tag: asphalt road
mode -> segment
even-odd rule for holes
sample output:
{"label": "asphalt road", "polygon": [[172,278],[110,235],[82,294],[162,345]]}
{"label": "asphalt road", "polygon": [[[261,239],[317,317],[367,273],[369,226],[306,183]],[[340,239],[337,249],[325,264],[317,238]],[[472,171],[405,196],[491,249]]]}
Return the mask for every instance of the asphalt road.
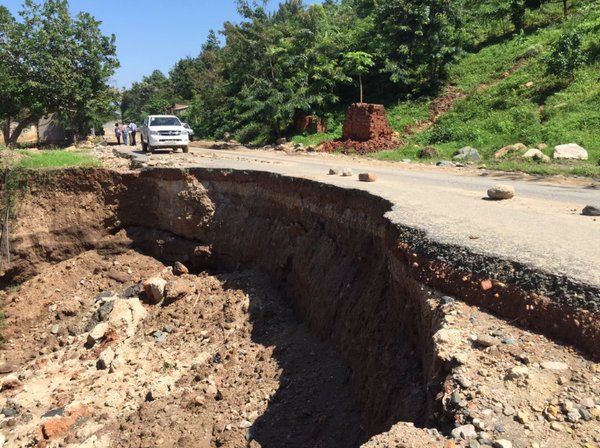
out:
{"label": "asphalt road", "polygon": [[[390,200],[394,205],[387,217],[395,222],[425,231],[432,240],[468,247],[475,252],[521,262],[531,267],[568,276],[574,280],[600,287],[600,218],[584,216],[580,213],[587,204],[600,204],[600,183],[585,179],[571,180],[562,178],[551,180],[531,176],[490,174],[486,176],[474,169],[466,169],[426,167],[394,162],[381,162],[349,157],[318,154],[288,154],[281,152],[240,149],[215,150],[202,148],[200,143],[191,148],[190,154],[172,154],[168,151],[149,156],[150,161],[161,163],[167,160],[174,165],[266,171],[325,182],[345,188],[366,190]],[[485,199],[487,188],[495,183],[512,184],[516,191],[516,197],[506,201],[491,201]],[[329,168],[351,168],[354,173],[354,177],[328,176]],[[377,183],[358,182],[358,172],[374,172],[378,177]]]}

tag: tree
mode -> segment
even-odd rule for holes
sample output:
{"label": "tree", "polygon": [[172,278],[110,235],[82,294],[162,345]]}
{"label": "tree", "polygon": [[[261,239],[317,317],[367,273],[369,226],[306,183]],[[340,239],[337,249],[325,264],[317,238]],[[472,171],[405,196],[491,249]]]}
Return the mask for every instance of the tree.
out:
{"label": "tree", "polygon": [[[79,130],[87,129],[89,118],[101,110],[100,103],[109,91],[108,81],[118,66],[114,36],[108,37],[102,34],[99,27],[100,23],[87,13],[80,13],[74,18],[70,16],[67,0],[47,0],[42,4],[37,4],[32,0],[25,0],[20,16],[21,20],[17,21],[4,11],[0,15],[0,57],[3,63],[0,73],[0,90],[12,92],[12,101],[7,102],[5,97],[0,103],[0,118],[4,120],[3,133],[5,142],[10,145],[15,143],[25,127],[38,121],[41,117],[52,114],[59,114]],[[11,131],[12,121],[18,121],[16,128]]]}
{"label": "tree", "polygon": [[360,103],[363,103],[363,87],[362,76],[368,74],[370,70],[375,64],[370,54],[362,51],[355,52],[349,52],[344,55],[344,62],[349,74],[358,76],[360,89]]}
{"label": "tree", "polygon": [[575,74],[575,70],[581,66],[586,62],[586,56],[582,49],[583,37],[581,30],[570,30],[562,34],[552,46],[549,54],[545,61],[546,63],[546,73],[553,75],[560,77],[565,77],[573,81]]}
{"label": "tree", "polygon": [[123,92],[121,104],[121,113],[123,120],[134,121],[141,122],[146,115],[151,114],[166,114],[174,99],[172,87],[167,77],[160,70],[154,70],[151,75],[143,78],[141,82],[133,84],[131,88]]}

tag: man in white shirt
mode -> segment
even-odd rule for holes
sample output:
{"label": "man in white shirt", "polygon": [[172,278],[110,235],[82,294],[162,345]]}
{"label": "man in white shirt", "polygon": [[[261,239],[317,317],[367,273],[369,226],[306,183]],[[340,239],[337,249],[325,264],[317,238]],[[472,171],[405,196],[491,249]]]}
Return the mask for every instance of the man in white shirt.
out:
{"label": "man in white shirt", "polygon": [[137,126],[134,121],[129,124],[129,131],[131,135],[130,143],[132,146],[136,146],[136,140]]}

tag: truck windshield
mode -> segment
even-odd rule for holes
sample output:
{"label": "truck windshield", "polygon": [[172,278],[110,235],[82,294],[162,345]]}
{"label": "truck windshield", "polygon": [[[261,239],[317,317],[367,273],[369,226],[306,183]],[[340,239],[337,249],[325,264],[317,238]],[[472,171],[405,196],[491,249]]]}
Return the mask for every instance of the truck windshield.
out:
{"label": "truck windshield", "polygon": [[181,124],[177,118],[173,117],[155,117],[150,120],[150,126],[181,126]]}

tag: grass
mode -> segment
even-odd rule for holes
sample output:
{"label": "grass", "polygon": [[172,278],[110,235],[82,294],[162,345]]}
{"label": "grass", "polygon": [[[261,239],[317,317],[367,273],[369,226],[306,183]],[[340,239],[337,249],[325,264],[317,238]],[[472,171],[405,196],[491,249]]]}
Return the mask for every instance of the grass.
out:
{"label": "grass", "polygon": [[[451,158],[460,147],[471,146],[478,149],[488,168],[542,174],[559,174],[600,177],[600,106],[600,38],[600,7],[592,3],[565,19],[555,20],[544,28],[482,47],[479,51],[464,56],[450,70],[450,83],[467,95],[456,102],[450,111],[441,117],[432,128],[410,136],[403,149],[375,154],[376,158],[386,160],[416,159],[419,149],[429,145],[434,146],[440,155],[435,161]],[[585,32],[583,49],[587,56],[587,65],[562,78],[547,75],[545,61],[553,42],[565,31],[577,27]],[[545,154],[552,156],[552,148],[558,144],[577,143],[588,150],[589,162],[562,162],[540,163],[521,159],[495,160],[492,155],[500,148],[518,142],[533,147],[545,142],[549,147]],[[424,117],[427,104],[401,103],[389,110],[391,127],[400,132],[409,121],[418,121]]]}
{"label": "grass", "polygon": [[26,156],[16,163],[16,168],[29,169],[35,170],[38,169],[48,169],[74,167],[95,167],[100,166],[100,162],[86,151],[47,150],[49,151],[41,151],[33,153],[28,152],[20,153]]}

